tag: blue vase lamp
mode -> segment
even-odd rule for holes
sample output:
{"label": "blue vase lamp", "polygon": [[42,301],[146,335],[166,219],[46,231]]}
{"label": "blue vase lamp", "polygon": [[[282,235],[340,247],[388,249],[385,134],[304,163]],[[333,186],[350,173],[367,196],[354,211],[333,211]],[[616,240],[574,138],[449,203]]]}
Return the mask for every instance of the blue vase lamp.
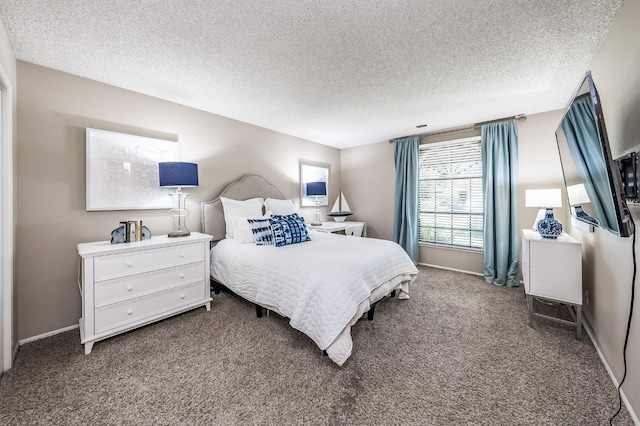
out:
{"label": "blue vase lamp", "polygon": [[554,218],[553,209],[551,208],[546,208],[545,214],[544,218],[537,223],[537,229],[540,235],[544,238],[550,238],[554,239],[558,237],[562,233],[563,229],[563,225]]}
{"label": "blue vase lamp", "polygon": [[561,189],[555,188],[553,189],[536,189],[526,190],[525,194],[526,200],[526,207],[535,207],[540,208],[534,224],[533,229],[538,231],[542,238],[546,238],[555,239],[562,234],[563,228],[562,224],[554,218],[553,207],[562,207]]}

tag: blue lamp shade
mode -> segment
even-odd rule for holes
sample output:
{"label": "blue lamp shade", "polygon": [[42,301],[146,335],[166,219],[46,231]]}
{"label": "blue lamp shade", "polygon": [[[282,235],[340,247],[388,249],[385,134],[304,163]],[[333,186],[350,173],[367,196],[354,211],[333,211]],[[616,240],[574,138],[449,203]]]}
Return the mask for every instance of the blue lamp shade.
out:
{"label": "blue lamp shade", "polygon": [[310,182],[306,184],[306,192],[307,196],[323,196],[327,195],[326,188],[326,182]]}
{"label": "blue lamp shade", "polygon": [[160,187],[198,187],[198,169],[197,164],[185,162],[158,162],[159,172],[159,179]]}

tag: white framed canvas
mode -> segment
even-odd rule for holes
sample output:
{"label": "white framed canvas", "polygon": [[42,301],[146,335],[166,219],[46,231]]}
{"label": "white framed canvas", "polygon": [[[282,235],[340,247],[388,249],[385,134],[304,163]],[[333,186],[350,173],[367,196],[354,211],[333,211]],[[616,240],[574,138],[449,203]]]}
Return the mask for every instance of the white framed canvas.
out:
{"label": "white framed canvas", "polygon": [[[329,167],[326,167],[309,164],[300,164],[300,171],[301,193],[301,207],[316,206],[314,199],[319,201],[319,206],[328,206],[329,178]],[[306,182],[326,182],[327,195],[318,197],[309,197],[306,193]]]}
{"label": "white framed canvas", "polygon": [[178,146],[177,142],[89,128],[86,128],[86,211],[116,210],[171,209],[172,203],[168,188],[159,188],[158,162],[178,161]]}

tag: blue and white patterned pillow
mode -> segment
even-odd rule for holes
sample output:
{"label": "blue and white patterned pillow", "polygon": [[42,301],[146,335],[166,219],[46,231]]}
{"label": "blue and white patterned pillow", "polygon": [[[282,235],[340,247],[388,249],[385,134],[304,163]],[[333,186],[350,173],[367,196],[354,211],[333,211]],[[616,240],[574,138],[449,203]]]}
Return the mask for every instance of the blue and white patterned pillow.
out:
{"label": "blue and white patterned pillow", "polygon": [[273,237],[276,247],[280,247],[286,245],[310,241],[310,239],[304,219],[296,213],[284,216],[280,215],[275,215],[271,218],[269,220],[273,234]]}
{"label": "blue and white patterned pillow", "polygon": [[255,240],[256,245],[274,245],[274,239],[271,225],[269,219],[247,219]]}

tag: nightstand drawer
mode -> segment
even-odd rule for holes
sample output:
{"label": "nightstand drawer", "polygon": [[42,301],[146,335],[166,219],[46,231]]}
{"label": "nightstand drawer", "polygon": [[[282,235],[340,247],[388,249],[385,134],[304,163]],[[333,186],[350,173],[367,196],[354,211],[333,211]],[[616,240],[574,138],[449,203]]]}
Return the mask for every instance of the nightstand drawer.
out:
{"label": "nightstand drawer", "polygon": [[95,312],[95,323],[96,333],[104,332],[114,328],[127,325],[131,323],[143,320],[161,313],[170,311],[195,302],[203,300],[204,287],[202,282],[197,282],[188,285],[128,301],[111,305],[101,308],[97,308]]}
{"label": "nightstand drawer", "polygon": [[180,265],[198,262],[204,259],[202,244],[190,244],[166,248],[147,250],[131,253],[98,257],[95,260],[95,281],[102,281],[127,276]]}
{"label": "nightstand drawer", "polygon": [[99,307],[125,299],[133,298],[144,294],[172,286],[181,285],[202,280],[204,267],[202,262],[191,264],[152,272],[131,277],[125,277],[107,281],[103,281],[97,284],[95,290],[95,306]]}

